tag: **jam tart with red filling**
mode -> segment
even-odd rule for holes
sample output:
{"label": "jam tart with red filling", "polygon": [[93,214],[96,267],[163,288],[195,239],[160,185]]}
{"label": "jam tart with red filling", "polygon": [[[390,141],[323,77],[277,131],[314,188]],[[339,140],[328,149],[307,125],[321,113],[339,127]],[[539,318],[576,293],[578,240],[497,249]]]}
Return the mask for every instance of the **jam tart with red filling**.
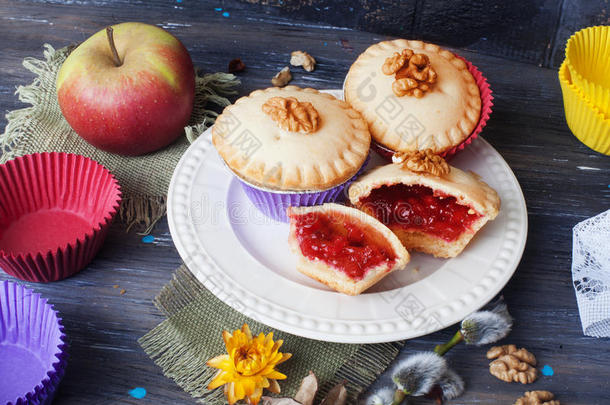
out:
{"label": "jam tart with red filling", "polygon": [[391,272],[404,268],[411,257],[394,233],[376,219],[354,208],[332,203],[319,206],[305,207],[289,207],[287,212],[290,222],[289,242],[291,249],[298,257],[297,269],[302,273],[322,283],[339,292],[350,295],[357,295],[374,285]]}
{"label": "jam tart with red filling", "polygon": [[479,230],[489,221],[494,219],[498,214],[500,206],[500,199],[496,191],[480,179],[478,175],[472,172],[465,172],[455,167],[450,166],[440,157],[433,154],[430,150],[408,155],[395,154],[391,164],[378,167],[367,173],[349,187],[349,198],[352,205],[377,219],[393,231],[407,249],[421,251],[438,257],[449,258],[459,255]]}

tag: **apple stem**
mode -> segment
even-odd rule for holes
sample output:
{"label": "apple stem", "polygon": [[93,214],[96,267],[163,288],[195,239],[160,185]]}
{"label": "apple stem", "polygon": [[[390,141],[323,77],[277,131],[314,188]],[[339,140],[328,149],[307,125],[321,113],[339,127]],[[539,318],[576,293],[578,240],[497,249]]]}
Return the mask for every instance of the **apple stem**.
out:
{"label": "apple stem", "polygon": [[118,54],[118,52],[115,45],[113,35],[113,28],[109,25],[106,29],[107,36],[109,44],[113,57],[115,65],[118,67],[122,65],[122,62]]}

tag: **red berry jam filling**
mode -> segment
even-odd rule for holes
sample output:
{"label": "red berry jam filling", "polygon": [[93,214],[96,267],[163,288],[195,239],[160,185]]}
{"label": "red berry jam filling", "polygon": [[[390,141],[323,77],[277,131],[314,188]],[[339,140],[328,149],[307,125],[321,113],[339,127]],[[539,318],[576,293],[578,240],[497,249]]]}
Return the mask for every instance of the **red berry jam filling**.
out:
{"label": "red berry jam filling", "polygon": [[390,186],[385,186],[372,190],[371,194],[360,200],[361,208],[391,228],[400,227],[409,231],[418,231],[427,233],[449,242],[456,240],[461,234],[472,229],[472,224],[482,217],[469,207],[458,203],[455,197],[448,196],[424,186],[399,184]]}
{"label": "red berry jam filling", "polygon": [[387,263],[389,268],[397,260],[389,243],[377,231],[367,224],[360,223],[348,218],[343,214],[338,214],[336,218],[325,213],[314,212],[292,217],[296,227],[296,237],[303,255],[311,260],[319,259],[357,281],[363,279],[369,270],[383,263]]}

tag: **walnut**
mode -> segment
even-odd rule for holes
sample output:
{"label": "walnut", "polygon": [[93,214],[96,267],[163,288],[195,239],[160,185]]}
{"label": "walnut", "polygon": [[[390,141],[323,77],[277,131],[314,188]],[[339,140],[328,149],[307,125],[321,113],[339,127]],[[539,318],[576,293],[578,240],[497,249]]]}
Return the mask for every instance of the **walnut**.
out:
{"label": "walnut", "polygon": [[496,346],[489,349],[487,353],[487,359],[494,359],[504,355],[510,354],[516,357],[520,360],[528,363],[534,366],[538,363],[534,355],[525,349],[523,348],[517,349],[515,344],[511,344],[509,345]]}
{"label": "walnut", "polygon": [[306,71],[310,72],[314,70],[316,62],[314,58],[309,54],[303,51],[293,51],[291,54],[290,64],[294,66],[302,66]]}
{"label": "walnut", "polygon": [[392,56],[387,58],[382,66],[382,72],[387,75],[391,75],[394,74],[404,66],[404,65],[414,54],[413,50],[406,48],[401,53],[395,52]]}
{"label": "walnut", "polygon": [[558,400],[554,400],[554,394],[548,391],[540,391],[530,391],[525,393],[523,397],[517,399],[514,405],[560,405],[560,402]]}
{"label": "walnut", "polygon": [[290,67],[286,66],[271,79],[271,82],[274,86],[278,87],[282,87],[292,80],[292,76],[290,72]]}
{"label": "walnut", "polygon": [[239,58],[238,58],[231,60],[228,65],[228,72],[230,73],[234,73],[241,72],[245,70],[246,66],[243,61]]}
{"label": "walnut", "polygon": [[536,357],[524,348],[517,349],[515,345],[494,346],[487,352],[487,359],[496,359],[489,364],[490,373],[499,379],[508,382],[519,382],[523,384],[528,384],[534,382],[537,378],[538,374],[536,368]]}
{"label": "walnut", "polygon": [[411,95],[417,98],[421,98],[424,94],[424,90],[419,88],[419,84],[416,80],[409,78],[402,78],[394,81],[392,85],[392,89],[395,95],[399,97],[406,95]]}
{"label": "walnut", "polygon": [[317,131],[319,123],[319,115],[317,111],[310,102],[301,102],[293,97],[272,97],[265,102],[262,107],[263,112],[269,115],[273,121],[277,123],[279,127],[285,130],[293,132],[310,133]]}
{"label": "walnut", "polygon": [[430,90],[432,85],[436,82],[437,74],[434,69],[430,66],[430,61],[427,55],[423,54],[416,54],[412,49],[404,49],[401,53],[395,52],[392,56],[387,58],[382,66],[382,72],[387,75],[395,74],[395,80],[392,85],[392,90],[396,96],[401,97],[405,95],[412,96],[419,98],[423,97],[425,93]]}
{"label": "walnut", "polygon": [[415,172],[424,172],[432,174],[436,176],[443,176],[449,173],[450,167],[442,157],[433,153],[431,149],[426,149],[426,150],[411,152],[412,153],[399,152],[395,153],[392,158],[393,163],[401,165],[400,166]]}

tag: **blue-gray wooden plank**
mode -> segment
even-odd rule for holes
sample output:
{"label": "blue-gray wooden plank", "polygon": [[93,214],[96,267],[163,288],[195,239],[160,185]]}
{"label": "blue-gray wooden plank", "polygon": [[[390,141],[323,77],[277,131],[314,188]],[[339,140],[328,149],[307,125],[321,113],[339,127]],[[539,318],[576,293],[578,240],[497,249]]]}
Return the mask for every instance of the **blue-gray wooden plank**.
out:
{"label": "blue-gray wooden plank", "polygon": [[[566,404],[606,404],[610,401],[607,365],[610,360],[610,341],[582,336],[570,273],[571,247],[571,226],[610,207],[610,158],[591,151],[570,134],[564,119],[561,95],[555,70],[460,50],[489,77],[495,97],[494,113],[482,135],[506,158],[521,182],[529,209],[530,234],[522,263],[503,293],[516,320],[515,329],[507,341],[526,347],[536,354],[541,364],[551,365],[557,373],[530,386],[502,383],[489,375],[483,348],[460,347],[449,353],[448,360],[465,378],[468,392],[454,403],[467,404],[512,403],[526,389],[550,389]],[[293,84],[318,88],[339,88],[350,64],[363,49],[386,36],[288,18],[268,7],[250,6],[232,1],[94,0],[4,1],[0,5],[0,111],[4,112],[22,106],[13,95],[14,86],[31,82],[32,75],[20,66],[24,56],[40,57],[43,43],[48,42],[57,47],[82,40],[108,24],[137,19],[166,27],[182,40],[191,53],[195,64],[206,71],[222,71],[233,57],[241,57],[249,68],[241,76],[241,94],[269,85],[270,78],[287,63],[291,51],[304,48],[319,60],[316,72],[309,74],[295,69]],[[115,224],[103,249],[87,269],[67,280],[49,284],[26,284],[49,298],[63,315],[71,345],[70,366],[57,399],[56,404],[113,404],[117,403],[178,404],[193,402],[144,355],[136,340],[163,319],[150,302],[180,263],[169,234],[165,219],[154,229],[155,244],[143,244],[139,235],[126,233]],[[407,343],[404,352],[429,349],[450,337],[454,327]],[[150,391],[142,401],[130,398],[127,392],[138,385]],[[226,18],[214,8],[223,7],[230,15]],[[1,272],[0,279],[12,279]],[[0,118],[0,129],[7,121]]]}

